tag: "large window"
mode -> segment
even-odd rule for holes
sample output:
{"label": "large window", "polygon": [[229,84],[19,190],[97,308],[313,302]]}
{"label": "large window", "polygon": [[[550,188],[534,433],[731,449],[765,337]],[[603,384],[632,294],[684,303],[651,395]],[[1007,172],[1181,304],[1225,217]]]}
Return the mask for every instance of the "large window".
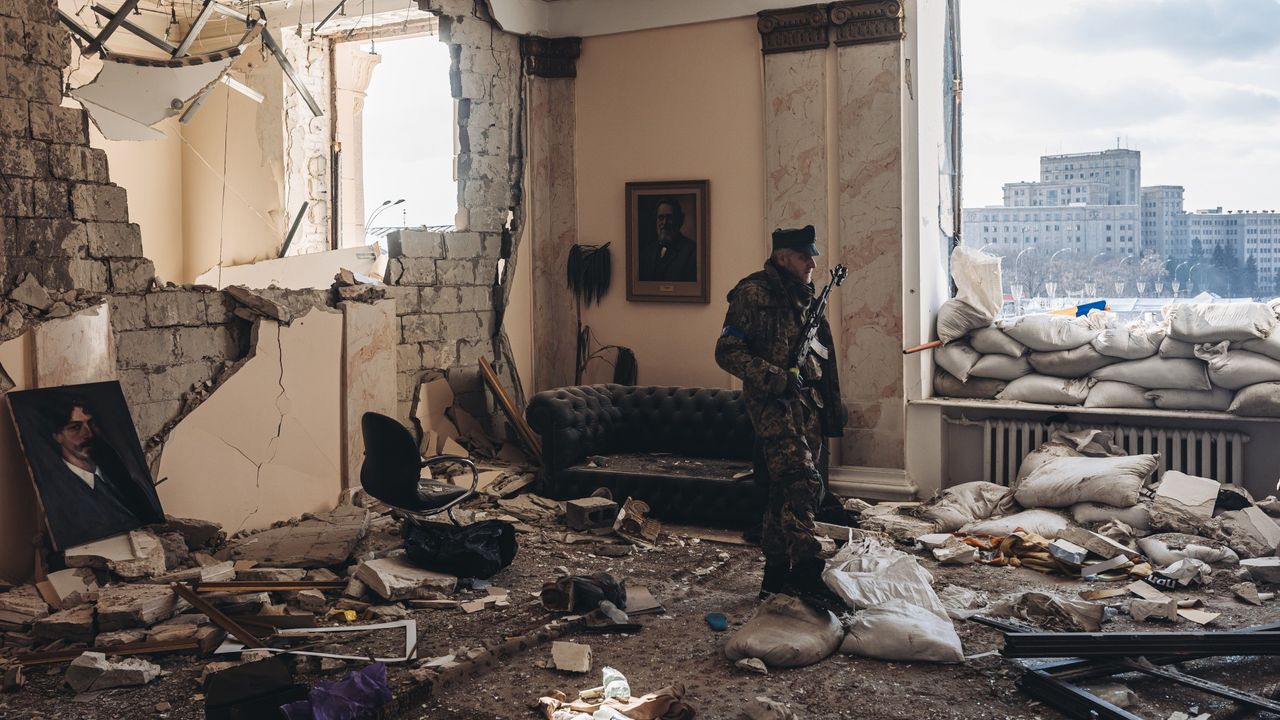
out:
{"label": "large window", "polygon": [[[964,244],[1002,256],[1008,311],[1033,311],[1091,300],[1269,297],[1280,290],[1280,264],[1272,259],[1280,238],[1256,233],[1280,217],[1280,147],[1273,140],[1280,113],[1280,3],[1275,0],[1078,0],[1053,4],[1019,0],[964,0],[965,133]],[[1009,206],[1036,206],[1081,219],[1072,233],[1036,233],[1037,227],[1019,220],[1008,235],[982,221]],[[1141,214],[1149,221],[1128,223]]]}

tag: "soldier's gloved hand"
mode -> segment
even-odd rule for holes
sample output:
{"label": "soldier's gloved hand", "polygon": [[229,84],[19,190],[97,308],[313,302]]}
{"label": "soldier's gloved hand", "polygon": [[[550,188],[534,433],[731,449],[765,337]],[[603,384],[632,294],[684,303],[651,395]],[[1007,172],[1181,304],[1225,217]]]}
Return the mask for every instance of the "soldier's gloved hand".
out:
{"label": "soldier's gloved hand", "polygon": [[770,366],[767,377],[767,382],[765,386],[766,391],[774,396],[780,396],[784,394],[789,390],[790,386],[789,374],[776,366]]}

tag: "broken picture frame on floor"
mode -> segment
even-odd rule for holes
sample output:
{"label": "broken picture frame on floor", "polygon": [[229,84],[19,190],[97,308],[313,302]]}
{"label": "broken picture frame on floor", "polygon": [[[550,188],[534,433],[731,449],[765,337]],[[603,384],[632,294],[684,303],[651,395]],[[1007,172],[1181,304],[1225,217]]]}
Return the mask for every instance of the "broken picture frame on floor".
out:
{"label": "broken picture frame on floor", "polygon": [[10,392],[8,396],[12,415],[40,502],[53,549],[60,550],[129,531],[165,519],[121,386],[115,381]]}

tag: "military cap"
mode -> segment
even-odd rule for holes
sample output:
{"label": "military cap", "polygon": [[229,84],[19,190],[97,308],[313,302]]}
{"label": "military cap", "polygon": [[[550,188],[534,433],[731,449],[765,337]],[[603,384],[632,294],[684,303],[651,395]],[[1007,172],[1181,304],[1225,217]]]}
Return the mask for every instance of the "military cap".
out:
{"label": "military cap", "polygon": [[815,243],[815,228],[811,224],[801,228],[775,229],[772,234],[772,247],[774,251],[782,249],[789,249],[805,253],[811,256],[818,256],[820,253]]}

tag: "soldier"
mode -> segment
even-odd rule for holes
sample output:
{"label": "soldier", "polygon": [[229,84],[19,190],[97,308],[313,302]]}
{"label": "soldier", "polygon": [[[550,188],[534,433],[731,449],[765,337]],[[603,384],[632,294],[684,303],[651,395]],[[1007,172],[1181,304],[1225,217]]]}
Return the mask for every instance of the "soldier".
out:
{"label": "soldier", "polygon": [[[814,532],[814,515],[823,496],[823,479],[817,468],[825,437],[841,436],[845,413],[840,398],[834,351],[822,362],[811,352],[801,373],[790,372],[788,366],[815,292],[811,279],[817,249],[813,225],[798,229],[777,229],[772,235],[772,253],[762,269],[744,278],[728,295],[729,306],[715,352],[718,365],[743,381],[743,396],[755,432],[756,456],[764,458],[768,477],[768,499],[762,527],[761,546],[766,561],[760,597],[780,592],[840,605],[821,579],[824,564]],[[829,324],[823,318],[818,340],[831,349],[832,342]]]}

